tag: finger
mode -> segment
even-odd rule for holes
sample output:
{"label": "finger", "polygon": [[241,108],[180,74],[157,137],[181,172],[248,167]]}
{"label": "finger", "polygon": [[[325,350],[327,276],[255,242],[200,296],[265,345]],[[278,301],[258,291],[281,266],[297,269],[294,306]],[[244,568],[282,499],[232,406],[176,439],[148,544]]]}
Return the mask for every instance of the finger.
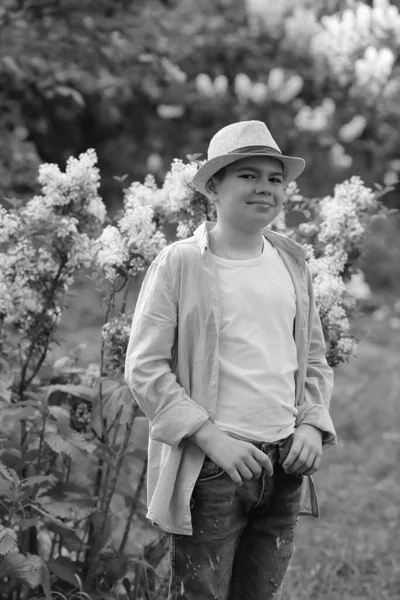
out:
{"label": "finger", "polygon": [[273,467],[272,463],[270,459],[265,453],[258,449],[254,447],[255,452],[254,456],[260,466],[265,469],[265,470],[269,476],[273,476]]}
{"label": "finger", "polygon": [[284,461],[282,466],[284,470],[290,470],[293,464],[297,459],[302,450],[302,443],[296,440],[295,440],[292,445],[288,455]]}
{"label": "finger", "polygon": [[303,475],[305,471],[309,470],[312,466],[315,458],[316,457],[316,453],[314,449],[310,449],[304,446],[303,447],[302,451],[297,460],[292,466],[292,471],[300,475]]}
{"label": "finger", "polygon": [[314,455],[310,453],[305,462],[305,463],[296,470],[296,474],[303,475],[311,469],[312,469],[314,462]]}
{"label": "finger", "polygon": [[311,466],[308,470],[304,471],[303,475],[308,475],[306,476],[312,475],[319,470],[322,460],[322,456],[321,456],[318,454],[317,454]]}
{"label": "finger", "polygon": [[235,469],[233,470],[227,471],[228,474],[231,478],[233,482],[241,486],[243,485],[243,481],[237,469]]}
{"label": "finger", "polygon": [[249,457],[246,461],[247,466],[251,471],[253,475],[253,478],[257,478],[256,479],[260,476],[262,472],[262,468],[259,464],[253,457]]}
{"label": "finger", "polygon": [[305,464],[302,474],[312,475],[314,473],[320,468],[322,459],[322,455],[318,452],[311,451],[309,456],[307,460],[307,464],[309,465],[307,470],[306,466]]}
{"label": "finger", "polygon": [[243,479],[250,480],[253,478],[253,474],[246,464],[241,464],[238,468],[238,470],[240,474]]}
{"label": "finger", "polygon": [[300,473],[299,469],[301,469],[305,464],[308,469],[311,464],[311,460],[309,464],[307,464],[307,462],[310,452],[308,449],[303,447],[303,448],[297,458],[287,470],[288,472],[293,473],[299,474]]}

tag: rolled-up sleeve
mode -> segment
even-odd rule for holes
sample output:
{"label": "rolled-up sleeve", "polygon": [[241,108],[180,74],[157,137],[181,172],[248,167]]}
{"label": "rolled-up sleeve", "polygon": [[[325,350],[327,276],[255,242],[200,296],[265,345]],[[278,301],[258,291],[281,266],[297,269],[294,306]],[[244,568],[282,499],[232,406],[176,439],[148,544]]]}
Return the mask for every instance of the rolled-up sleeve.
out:
{"label": "rolled-up sleeve", "polygon": [[304,396],[298,407],[298,413],[296,419],[296,425],[305,424],[313,425],[323,432],[323,445],[337,445],[337,438],[334,426],[329,411],[330,404],[333,388],[333,372],[326,359],[326,346],[320,319],[315,302],[311,275],[307,267],[308,287],[310,301],[309,318],[309,346],[305,382]]}
{"label": "rolled-up sleeve", "polygon": [[183,438],[192,435],[209,417],[207,412],[188,396],[184,388],[178,383],[175,375],[171,370],[172,354],[177,333],[179,308],[177,299],[166,270],[157,256],[148,269],[140,290],[134,312],[125,362],[124,378],[135,400],[150,421],[150,437],[154,440],[173,446],[178,445]]}

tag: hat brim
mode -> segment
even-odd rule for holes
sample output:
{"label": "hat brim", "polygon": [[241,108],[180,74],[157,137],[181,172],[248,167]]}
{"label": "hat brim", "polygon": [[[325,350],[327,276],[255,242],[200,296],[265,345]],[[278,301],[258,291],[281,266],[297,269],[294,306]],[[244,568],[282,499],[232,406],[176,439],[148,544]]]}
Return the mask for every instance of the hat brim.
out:
{"label": "hat brim", "polygon": [[270,157],[282,162],[284,166],[284,183],[288,183],[296,179],[303,171],[305,167],[305,160],[299,157],[293,157],[285,156],[280,154],[260,152],[261,153],[232,153],[211,159],[201,166],[192,180],[194,187],[203,194],[207,196],[206,184],[210,178],[221,169],[235,162],[244,158],[257,156]]}

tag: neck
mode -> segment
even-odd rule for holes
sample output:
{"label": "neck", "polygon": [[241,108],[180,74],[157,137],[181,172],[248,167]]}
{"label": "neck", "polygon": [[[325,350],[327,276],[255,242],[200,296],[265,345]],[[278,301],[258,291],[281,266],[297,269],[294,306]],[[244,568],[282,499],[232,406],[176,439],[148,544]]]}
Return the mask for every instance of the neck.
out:
{"label": "neck", "polygon": [[263,244],[263,231],[259,230],[254,232],[250,232],[237,229],[226,223],[217,222],[214,228],[210,229],[217,239],[225,251],[229,254],[230,252],[259,254],[262,252]]}

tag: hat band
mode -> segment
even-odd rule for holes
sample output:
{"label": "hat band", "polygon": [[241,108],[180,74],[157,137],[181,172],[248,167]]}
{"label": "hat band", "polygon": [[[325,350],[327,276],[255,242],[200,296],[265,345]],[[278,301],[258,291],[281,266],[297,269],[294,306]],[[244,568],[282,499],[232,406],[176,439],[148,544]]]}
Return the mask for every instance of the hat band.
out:
{"label": "hat band", "polygon": [[259,153],[271,154],[282,155],[282,153],[278,150],[274,148],[267,146],[249,146],[247,147],[239,148],[232,151],[228,152],[228,154],[249,154],[254,153],[261,154]]}

